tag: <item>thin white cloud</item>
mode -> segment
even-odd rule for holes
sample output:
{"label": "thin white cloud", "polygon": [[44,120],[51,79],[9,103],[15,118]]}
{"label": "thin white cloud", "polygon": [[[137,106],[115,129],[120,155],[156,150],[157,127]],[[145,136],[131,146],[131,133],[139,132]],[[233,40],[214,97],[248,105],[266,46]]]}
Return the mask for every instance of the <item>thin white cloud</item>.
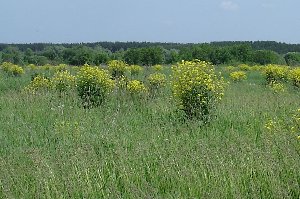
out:
{"label": "thin white cloud", "polygon": [[226,0],[224,1],[222,1],[220,5],[221,8],[228,11],[234,11],[239,9],[239,5],[236,3],[232,1]]}

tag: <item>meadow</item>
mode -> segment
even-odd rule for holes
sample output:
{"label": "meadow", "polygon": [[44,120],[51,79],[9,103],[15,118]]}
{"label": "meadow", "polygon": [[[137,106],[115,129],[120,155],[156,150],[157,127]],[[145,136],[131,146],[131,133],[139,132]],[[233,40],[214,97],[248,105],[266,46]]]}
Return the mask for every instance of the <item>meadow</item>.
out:
{"label": "meadow", "polygon": [[[122,92],[112,92],[100,106],[85,108],[76,88],[69,87],[67,91],[61,92],[45,89],[40,92],[26,92],[26,88],[39,73],[51,78],[56,70],[67,70],[75,76],[80,67],[61,66],[59,67],[25,67],[24,72],[16,75],[9,74],[2,68],[0,72],[0,198],[300,198],[300,138],[300,99],[300,90],[287,79],[282,78],[280,83],[266,85],[268,78],[262,72],[266,66],[260,66],[254,69],[241,65],[240,67],[216,66],[216,73],[220,72],[226,83],[224,87],[224,96],[216,105],[213,118],[205,124],[201,120],[185,118],[175,102],[170,84],[172,72],[171,66],[166,66],[138,69],[134,78],[145,82],[145,88],[149,83],[146,78],[151,74],[157,72],[165,75],[166,79],[165,86],[150,95],[143,94],[135,96]],[[233,71],[242,71],[246,74],[230,75]]]}

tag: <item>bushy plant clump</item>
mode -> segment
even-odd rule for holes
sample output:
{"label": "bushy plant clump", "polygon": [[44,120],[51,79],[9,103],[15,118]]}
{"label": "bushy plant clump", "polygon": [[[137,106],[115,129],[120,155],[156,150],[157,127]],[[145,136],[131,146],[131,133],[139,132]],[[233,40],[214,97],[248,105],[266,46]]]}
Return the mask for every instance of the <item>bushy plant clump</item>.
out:
{"label": "bushy plant clump", "polygon": [[84,107],[88,108],[101,105],[105,100],[107,96],[112,90],[114,86],[114,82],[108,72],[103,69],[86,65],[86,66],[82,67],[79,71],[76,78],[77,80],[77,87],[78,93],[81,98],[83,101]]}
{"label": "bushy plant clump", "polygon": [[300,87],[300,67],[298,67],[293,69],[292,69],[289,74],[289,77],[292,82],[293,85],[297,87]]}
{"label": "bushy plant clump", "polygon": [[1,67],[3,71],[7,73],[8,75],[15,76],[20,76],[25,73],[24,69],[21,67],[17,65],[11,63],[5,62],[3,63],[2,63]]}
{"label": "bushy plant clump", "polygon": [[29,92],[30,93],[35,94],[39,92],[45,92],[51,90],[53,87],[53,85],[50,79],[42,75],[38,75],[36,76],[35,76],[27,87],[25,87],[25,91]]}
{"label": "bushy plant clump", "polygon": [[288,76],[289,68],[287,66],[271,65],[267,65],[263,70],[267,84],[269,84],[273,82],[276,82],[286,80]]}
{"label": "bushy plant clump", "polygon": [[243,71],[250,71],[251,69],[252,68],[248,65],[246,64],[242,64],[238,66],[239,69]]}
{"label": "bushy plant clump", "polygon": [[136,96],[142,95],[146,93],[147,91],[146,87],[145,86],[142,81],[136,80],[131,80],[133,81],[129,81],[127,85],[127,89],[130,94]]}
{"label": "bushy plant clump", "polygon": [[51,80],[53,84],[54,88],[60,92],[65,92],[75,87],[75,76],[71,75],[69,71],[59,71],[55,73]]}
{"label": "bushy plant clump", "polygon": [[166,86],[166,75],[161,73],[153,73],[148,76],[148,79],[151,91],[152,90],[157,90],[165,86]]}
{"label": "bushy plant clump", "polygon": [[161,65],[154,65],[153,67],[152,65],[152,70],[156,72],[161,72],[163,70],[163,66]]}
{"label": "bushy plant clump", "polygon": [[217,102],[220,101],[224,94],[224,90],[225,84],[224,80],[216,74],[214,68],[210,63],[197,60],[192,61],[183,61],[172,67],[172,87],[174,98],[178,101],[179,108],[183,110],[188,118],[196,118],[201,120],[207,123],[211,118],[213,111],[216,107]]}
{"label": "bushy plant clump", "polygon": [[114,78],[118,78],[125,75],[125,73],[127,69],[127,65],[124,61],[118,60],[112,60],[108,62],[108,68]]}
{"label": "bushy plant clump", "polygon": [[230,74],[230,78],[235,82],[241,81],[247,79],[247,76],[245,72],[243,71],[236,71],[231,73]]}
{"label": "bushy plant clump", "polygon": [[137,65],[132,65],[128,67],[128,69],[130,73],[132,76],[136,76],[140,74],[143,70],[143,68],[141,66]]}

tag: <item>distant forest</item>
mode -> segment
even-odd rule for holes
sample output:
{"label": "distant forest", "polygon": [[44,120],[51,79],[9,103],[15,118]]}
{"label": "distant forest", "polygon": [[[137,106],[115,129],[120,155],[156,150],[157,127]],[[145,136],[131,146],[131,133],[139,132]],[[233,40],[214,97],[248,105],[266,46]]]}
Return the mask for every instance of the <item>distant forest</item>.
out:
{"label": "distant forest", "polygon": [[253,64],[277,64],[300,65],[300,44],[289,44],[272,41],[225,41],[223,42],[216,42],[195,44],[191,43],[184,44],[180,43],[141,42],[105,42],[85,43],[63,44],[42,43],[24,44],[0,44],[0,63],[5,62],[9,62],[21,65],[33,64],[37,65],[54,64],[58,64],[63,63],[73,65],[81,65],[86,64],[96,65],[105,64],[110,60],[117,59],[126,61],[129,64],[149,65],[162,64],[173,64],[181,60],[187,60],[198,59],[211,62],[216,65],[223,64],[230,64],[234,65],[242,63]]}

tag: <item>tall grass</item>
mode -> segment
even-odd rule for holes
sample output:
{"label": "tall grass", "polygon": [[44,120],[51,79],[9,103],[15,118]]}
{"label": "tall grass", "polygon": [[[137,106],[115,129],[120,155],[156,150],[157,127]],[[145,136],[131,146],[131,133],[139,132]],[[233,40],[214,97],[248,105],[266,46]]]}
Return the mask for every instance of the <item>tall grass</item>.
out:
{"label": "tall grass", "polygon": [[293,110],[300,108],[299,91],[289,88],[287,92],[275,94],[263,85],[263,78],[256,72],[249,72],[247,81],[231,84],[227,89],[224,99],[218,107],[215,120],[205,127],[199,121],[184,121],[176,110],[168,88],[156,98],[143,101],[139,103],[126,97],[114,96],[105,105],[88,110],[82,108],[80,99],[73,93],[63,97],[53,93],[31,96],[20,92],[30,81],[30,75],[19,78],[8,77],[2,74],[0,80],[0,198],[299,198],[300,194],[300,143],[285,125],[280,126],[279,132],[267,132],[264,126],[268,119],[288,120]]}

